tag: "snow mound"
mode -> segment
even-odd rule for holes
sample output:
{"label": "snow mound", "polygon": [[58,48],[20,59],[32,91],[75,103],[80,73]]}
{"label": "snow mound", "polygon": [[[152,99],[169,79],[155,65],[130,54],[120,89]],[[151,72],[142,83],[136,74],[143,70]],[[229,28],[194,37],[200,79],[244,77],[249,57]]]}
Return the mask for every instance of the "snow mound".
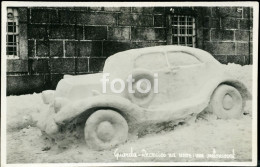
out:
{"label": "snow mound", "polygon": [[[250,113],[245,115],[239,120],[232,119],[228,120],[222,120],[211,114],[201,114],[199,118],[190,122],[184,124],[174,125],[170,123],[165,123],[154,125],[154,127],[148,128],[144,135],[141,134],[139,139],[132,138],[125,143],[114,149],[102,151],[94,151],[87,148],[84,142],[80,142],[70,143],[70,147],[60,148],[42,136],[41,131],[36,127],[36,122],[42,117],[39,108],[43,109],[47,109],[47,105],[43,104],[41,97],[41,93],[35,94],[16,96],[7,96],[7,163],[40,163],[63,162],[68,163],[83,162],[87,163],[92,162],[143,162],[156,161],[160,162],[165,161],[171,162],[210,161],[251,161],[252,141],[252,120],[251,116],[252,110],[251,100],[247,102],[245,108],[245,113]],[[212,149],[216,149],[218,153],[231,153],[234,148],[235,151],[235,159],[215,159],[197,158],[169,157],[163,158],[157,157],[117,158],[115,154],[116,149],[120,152],[130,152],[132,147],[135,152],[146,152],[175,153],[200,153],[205,154],[212,153]],[[250,92],[252,92],[252,65],[242,66],[235,64],[229,64],[225,66],[235,77],[246,85]]]}

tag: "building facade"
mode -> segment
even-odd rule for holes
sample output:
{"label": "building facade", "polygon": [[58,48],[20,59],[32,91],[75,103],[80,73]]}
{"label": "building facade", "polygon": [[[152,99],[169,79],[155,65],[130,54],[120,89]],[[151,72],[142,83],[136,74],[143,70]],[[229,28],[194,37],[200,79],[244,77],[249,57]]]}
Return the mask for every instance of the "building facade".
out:
{"label": "building facade", "polygon": [[73,7],[60,8],[18,7],[11,7],[7,9],[6,47],[7,65],[7,95],[40,92],[47,89],[54,89],[60,79],[62,79],[64,74],[70,74],[74,75],[94,73],[102,71],[103,66],[107,57],[118,52],[130,49],[161,45],[184,45],[199,48],[207,51],[213,55],[218,61],[224,64],[231,63],[235,63],[243,65],[252,64],[252,35],[253,13],[252,8],[246,7]]}

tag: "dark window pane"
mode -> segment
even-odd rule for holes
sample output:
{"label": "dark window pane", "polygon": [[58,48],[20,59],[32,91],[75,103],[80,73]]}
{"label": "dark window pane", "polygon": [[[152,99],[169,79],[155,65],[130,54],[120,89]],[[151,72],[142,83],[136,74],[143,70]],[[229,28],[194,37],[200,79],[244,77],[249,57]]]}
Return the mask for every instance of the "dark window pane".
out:
{"label": "dark window pane", "polygon": [[189,17],[187,19],[187,25],[192,25],[193,23],[192,19],[193,18]]}
{"label": "dark window pane", "polygon": [[8,22],[8,32],[16,32],[16,23],[14,22]]}
{"label": "dark window pane", "polygon": [[193,32],[192,28],[188,28],[187,33],[188,34],[192,35],[193,33]]}
{"label": "dark window pane", "polygon": [[8,32],[13,32],[14,31],[14,27],[12,26],[8,26]]}
{"label": "dark window pane", "polygon": [[7,47],[7,51],[9,52],[13,52],[13,47]]}
{"label": "dark window pane", "polygon": [[187,37],[187,44],[192,44],[193,42],[192,41],[192,37]]}
{"label": "dark window pane", "polygon": [[8,35],[8,42],[12,43],[13,42],[15,41],[12,39],[14,39],[13,35]]}
{"label": "dark window pane", "polygon": [[180,34],[185,34],[185,29],[183,28],[181,29],[180,30]]}
{"label": "dark window pane", "polygon": [[179,18],[180,20],[180,25],[185,25],[185,17],[181,17]]}
{"label": "dark window pane", "polygon": [[8,42],[11,43],[16,43],[16,35],[8,35]]}
{"label": "dark window pane", "polygon": [[178,44],[178,37],[173,37],[172,40],[173,44]]}
{"label": "dark window pane", "polygon": [[7,47],[7,55],[17,55],[17,52],[16,47]]}
{"label": "dark window pane", "polygon": [[180,44],[185,44],[185,37],[181,37],[179,38],[180,40]]}
{"label": "dark window pane", "polygon": [[16,24],[16,22],[8,22],[8,26],[15,26]]}

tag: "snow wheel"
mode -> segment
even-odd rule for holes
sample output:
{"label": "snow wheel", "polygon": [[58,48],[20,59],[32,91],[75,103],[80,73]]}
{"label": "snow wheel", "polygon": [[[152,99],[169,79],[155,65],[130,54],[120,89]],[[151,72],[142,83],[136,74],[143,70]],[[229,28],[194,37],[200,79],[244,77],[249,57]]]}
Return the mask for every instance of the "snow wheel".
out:
{"label": "snow wheel", "polygon": [[210,111],[217,115],[217,117],[224,119],[235,118],[239,118],[242,114],[243,104],[243,100],[241,95],[237,89],[231,86],[227,85],[221,85],[217,87],[217,88],[214,92],[211,99],[209,106]]}
{"label": "snow wheel", "polygon": [[[132,88],[134,91],[134,93],[127,92],[129,98],[132,102],[141,106],[145,106],[146,105],[153,99],[154,95],[154,77],[152,73],[146,70],[135,70],[137,71],[133,72],[132,77],[134,80],[134,82],[130,84],[132,84]],[[145,92],[140,92],[138,89],[138,88],[142,90]],[[126,84],[126,88],[130,87],[127,85]],[[129,83],[127,82],[127,84],[129,84]]]}
{"label": "snow wheel", "polygon": [[88,147],[95,150],[99,150],[110,149],[114,147],[119,144],[123,143],[127,140],[128,134],[128,125],[125,119],[118,113],[112,110],[99,110],[95,112],[87,119],[84,130],[85,136],[85,140]]}

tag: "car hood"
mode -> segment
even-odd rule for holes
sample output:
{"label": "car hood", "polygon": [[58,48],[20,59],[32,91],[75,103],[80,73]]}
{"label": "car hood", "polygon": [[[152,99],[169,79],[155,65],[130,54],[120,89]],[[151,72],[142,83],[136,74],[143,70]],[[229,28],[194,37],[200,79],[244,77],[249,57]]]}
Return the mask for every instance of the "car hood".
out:
{"label": "car hood", "polygon": [[101,73],[97,73],[95,74],[90,74],[73,76],[69,76],[67,75],[58,83],[55,94],[55,98],[59,97],[68,99],[74,101],[72,100],[76,100],[92,96],[93,94],[102,92],[102,84],[100,79],[102,78],[103,74]]}

